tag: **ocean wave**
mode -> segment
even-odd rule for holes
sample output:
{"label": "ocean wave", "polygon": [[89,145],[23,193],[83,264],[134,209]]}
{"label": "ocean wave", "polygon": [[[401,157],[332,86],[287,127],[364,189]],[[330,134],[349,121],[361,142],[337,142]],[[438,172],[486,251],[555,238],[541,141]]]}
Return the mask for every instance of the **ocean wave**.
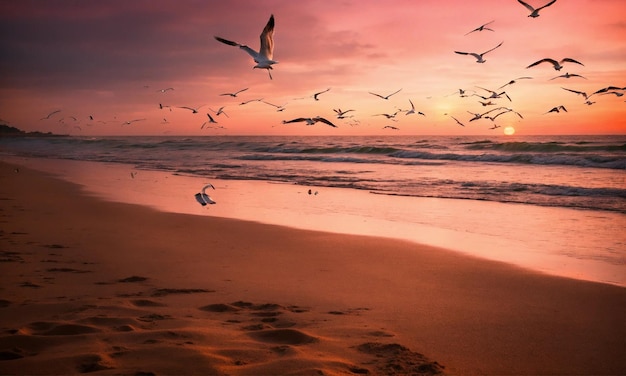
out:
{"label": "ocean wave", "polygon": [[466,149],[471,150],[491,150],[511,152],[546,152],[550,153],[559,152],[626,152],[626,144],[614,145],[608,144],[597,144],[590,142],[580,141],[572,144],[561,142],[515,142],[495,143],[487,140],[469,143],[464,143]]}

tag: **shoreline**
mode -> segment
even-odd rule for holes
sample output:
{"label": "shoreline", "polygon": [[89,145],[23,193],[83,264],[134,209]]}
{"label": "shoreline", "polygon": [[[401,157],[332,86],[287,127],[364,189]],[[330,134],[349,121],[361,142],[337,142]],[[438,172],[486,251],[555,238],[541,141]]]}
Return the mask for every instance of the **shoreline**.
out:
{"label": "shoreline", "polygon": [[623,374],[626,370],[623,352],[626,342],[623,314],[626,310],[626,288],[551,276],[434,247],[378,237],[324,233],[215,217],[160,212],[141,206],[102,201],[87,194],[78,186],[25,167],[13,173],[14,166],[2,162],[0,197],[3,203],[2,263],[3,285],[0,291],[2,332],[0,346],[4,361],[0,361],[0,373],[72,373],[96,371],[103,374],[150,372],[154,374],[189,373],[221,374],[318,373],[333,375],[362,373],[385,374],[392,363],[409,373],[411,364],[451,374]]}
{"label": "shoreline", "polygon": [[[160,211],[236,219],[334,233],[377,236],[408,241],[447,249],[484,259],[498,261],[547,274],[626,287],[626,273],[625,256],[618,251],[626,238],[615,231],[626,223],[626,216],[617,213],[481,201],[375,195],[365,191],[337,188],[308,187],[286,183],[240,180],[216,180],[161,171],[139,170],[130,165],[112,163],[30,158],[8,157],[7,161],[52,174],[62,179],[81,185],[85,193],[109,201],[130,203],[150,207]],[[208,193],[219,204],[201,207],[193,197],[208,181],[217,187]],[[603,231],[606,244],[599,244],[580,237],[579,232],[598,234]],[[319,191],[319,195],[307,195],[308,188]]]}

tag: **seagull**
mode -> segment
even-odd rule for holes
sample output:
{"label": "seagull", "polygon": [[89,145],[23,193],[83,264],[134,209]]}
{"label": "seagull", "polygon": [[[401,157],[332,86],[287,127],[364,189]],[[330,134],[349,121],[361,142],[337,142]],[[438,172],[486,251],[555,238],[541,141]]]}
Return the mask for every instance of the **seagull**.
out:
{"label": "seagull", "polygon": [[266,101],[261,101],[264,103],[271,106],[275,107],[277,110],[277,112],[281,112],[285,110],[285,107],[287,103],[284,104],[279,106]]}
{"label": "seagull", "polygon": [[237,93],[238,94],[249,89],[250,88],[246,88],[239,90],[233,93],[226,93],[218,94],[221,96],[226,96],[237,97]]}
{"label": "seagull", "polygon": [[518,0],[518,2],[528,9],[531,13],[527,16],[534,18],[539,17],[539,12],[540,10],[549,6],[556,2],[556,0],[553,0],[543,6],[536,8],[533,7],[521,0]]}
{"label": "seagull", "polygon": [[[454,92],[448,95],[446,95],[446,97],[452,95],[456,94],[458,93],[460,97],[467,97],[470,95],[466,94],[468,90],[460,89],[462,88],[458,89],[458,92]],[[471,90],[468,91],[472,91],[470,92],[475,93],[475,91]]]}
{"label": "seagull", "polygon": [[201,126],[201,129],[203,129],[206,124],[209,123],[217,124],[217,120],[216,122],[213,117],[208,113],[207,114],[209,120],[204,122]]}
{"label": "seagull", "polygon": [[209,121],[208,122],[217,124],[217,120],[216,122],[213,117],[208,113],[207,114],[207,115],[209,119]]}
{"label": "seagull", "polygon": [[337,114],[337,118],[339,119],[343,119],[346,118],[345,114],[352,111],[356,111],[352,109],[344,111],[343,111],[340,109],[333,109],[333,111]]}
{"label": "seagull", "polygon": [[408,110],[405,115],[414,114],[416,113],[425,116],[425,114],[420,111],[416,112],[415,109],[413,102],[409,99],[409,101],[411,105],[411,110]]}
{"label": "seagull", "polygon": [[386,96],[381,95],[376,93],[370,92],[369,93],[376,96],[386,100],[390,99],[388,98],[395,94],[402,90],[403,89],[400,89],[396,91],[395,92],[390,94]]}
{"label": "seagull", "polygon": [[399,128],[394,126],[386,125],[388,126],[384,126],[383,129],[387,129],[386,128],[394,130],[399,130]]}
{"label": "seagull", "polygon": [[586,99],[588,99],[588,96],[586,92],[578,91],[570,89],[564,88],[562,87],[564,90],[572,92],[576,94],[581,95]]}
{"label": "seagull", "polygon": [[130,124],[135,122],[147,120],[144,118],[140,118],[142,119],[135,119],[126,121],[121,124],[124,125],[130,125]]}
{"label": "seagull", "polygon": [[453,116],[450,115],[450,117],[456,121],[456,123],[460,125],[461,126],[465,127],[466,126]]}
{"label": "seagull", "polygon": [[159,103],[159,108],[161,109],[166,108],[170,108],[170,112],[171,110],[171,106],[167,105],[162,105],[164,104]]}
{"label": "seagull", "polygon": [[507,83],[498,88],[499,89],[504,88],[506,86],[511,85],[517,82],[517,80],[526,79],[532,79],[532,77],[524,76],[525,77],[520,77],[510,81]]}
{"label": "seagull", "polygon": [[476,94],[473,94],[480,97],[484,99],[484,100],[491,99],[496,99],[501,98],[502,95],[506,96],[509,101],[511,101],[511,99],[506,92],[507,91],[503,91],[499,93],[498,93],[495,91],[487,89],[482,87],[476,86],[477,87],[483,90],[487,91],[491,93],[490,96],[487,97]]}
{"label": "seagull", "polygon": [[384,113],[372,115],[375,116],[384,116],[388,119],[392,119],[393,120],[399,111],[394,112],[396,113],[390,114]]}
{"label": "seagull", "polygon": [[317,102],[319,100],[318,96],[321,94],[328,92],[331,89],[329,88],[325,90],[314,94],[313,97]]}
{"label": "seagull", "polygon": [[215,187],[211,184],[209,183],[203,187],[201,192],[194,195],[196,199],[202,206],[206,206],[208,204],[215,204],[217,203],[213,200],[205,193],[207,188],[211,188],[215,190]]}
{"label": "seagull", "polygon": [[527,69],[535,66],[544,62],[548,62],[552,64],[553,65],[555,70],[559,71],[563,68],[562,63],[566,62],[570,62],[585,66],[582,63],[571,58],[564,58],[559,61],[549,58],[544,58],[533,63],[526,67]]}
{"label": "seagull", "polygon": [[549,79],[552,80],[559,78],[567,78],[576,77],[580,77],[584,79],[588,79],[586,77],[576,74],[565,73],[565,74]]}
{"label": "seagull", "polygon": [[158,92],[164,93],[171,90],[175,90],[174,89],[173,87],[169,87],[167,88],[156,90]]}
{"label": "seagull", "polygon": [[492,121],[496,121],[494,120],[501,115],[512,112],[516,114],[522,119],[523,119],[523,116],[519,113],[516,111],[515,111],[512,109],[504,107],[504,108],[501,107],[500,109],[504,109],[505,110],[493,116],[485,116],[484,118]]}
{"label": "seagull", "polygon": [[485,30],[494,31],[493,29],[485,27],[488,25],[494,22],[496,20],[493,20],[480,26],[465,34],[466,35],[477,31],[481,31]]}
{"label": "seagull", "polygon": [[203,105],[200,106],[196,108],[193,108],[186,106],[179,107],[179,108],[191,110],[193,114],[199,113],[198,112],[198,111],[201,107],[205,106]]}
{"label": "seagull", "polygon": [[227,40],[217,36],[214,37],[218,41],[232,46],[236,46],[242,49],[250,55],[257,64],[252,68],[267,69],[270,79],[272,79],[271,71],[273,64],[279,63],[273,60],[274,44],[273,36],[275,23],[273,13],[269,19],[260,36],[260,48],[258,52],[246,45],[243,45],[233,41]]}
{"label": "seagull", "polygon": [[57,110],[53,111],[46,116],[40,119],[41,120],[49,119],[51,116],[57,113],[61,112],[61,110]]}
{"label": "seagull", "polygon": [[590,95],[588,96],[591,97],[592,95],[599,94],[606,93],[606,92],[618,90],[626,90],[626,87],[622,88],[614,86],[609,86],[604,88],[603,88],[596,91]]}
{"label": "seagull", "polygon": [[479,63],[483,63],[487,62],[483,58],[484,55],[494,50],[499,47],[504,43],[502,42],[495,47],[489,50],[479,54],[475,53],[456,51],[454,51],[455,53],[463,55],[470,55],[474,56],[477,60],[476,62]]}
{"label": "seagull", "polygon": [[240,105],[244,105],[249,103],[257,101],[258,102],[262,102],[263,100],[263,98],[258,98],[260,99],[254,99],[246,101],[240,103]]}
{"label": "seagull", "polygon": [[552,109],[545,113],[546,114],[552,112],[554,112],[559,113],[562,109],[562,111],[567,112],[567,109],[562,105],[560,105],[560,106],[552,108]]}
{"label": "seagull", "polygon": [[217,116],[221,115],[219,114],[223,114],[227,117],[230,117],[222,110],[226,107],[225,106],[221,106],[217,111],[213,110],[209,107],[209,110],[213,111],[216,115]]}
{"label": "seagull", "polygon": [[332,127],[333,127],[337,128],[338,127],[328,120],[319,116],[312,118],[298,118],[286,121],[287,120],[283,120],[282,123],[285,124],[297,122],[306,122],[309,126],[313,125],[318,122],[322,122]]}

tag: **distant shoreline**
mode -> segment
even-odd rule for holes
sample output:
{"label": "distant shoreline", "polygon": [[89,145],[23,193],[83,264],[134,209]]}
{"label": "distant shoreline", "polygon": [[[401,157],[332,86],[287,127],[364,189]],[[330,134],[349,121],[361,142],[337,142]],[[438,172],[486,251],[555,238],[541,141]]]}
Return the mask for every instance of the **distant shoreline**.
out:
{"label": "distant shoreline", "polygon": [[15,127],[10,126],[6,125],[0,125],[0,137],[63,137],[68,135],[59,134],[55,134],[50,132],[45,133],[37,131],[31,132],[27,132]]}

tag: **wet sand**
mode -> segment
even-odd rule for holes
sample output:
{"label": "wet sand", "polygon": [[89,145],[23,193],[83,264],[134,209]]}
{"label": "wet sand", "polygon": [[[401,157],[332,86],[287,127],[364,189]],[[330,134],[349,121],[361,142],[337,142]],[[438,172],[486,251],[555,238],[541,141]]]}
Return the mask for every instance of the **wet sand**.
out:
{"label": "wet sand", "polygon": [[250,375],[269,374],[439,374],[626,374],[626,326],[626,288],[544,275],[508,265],[402,240],[301,230],[231,219],[162,212],[147,207],[102,201],[84,194],[79,187],[26,168],[0,162],[0,262],[0,374],[69,374],[82,373],[143,375],[186,374]]}

